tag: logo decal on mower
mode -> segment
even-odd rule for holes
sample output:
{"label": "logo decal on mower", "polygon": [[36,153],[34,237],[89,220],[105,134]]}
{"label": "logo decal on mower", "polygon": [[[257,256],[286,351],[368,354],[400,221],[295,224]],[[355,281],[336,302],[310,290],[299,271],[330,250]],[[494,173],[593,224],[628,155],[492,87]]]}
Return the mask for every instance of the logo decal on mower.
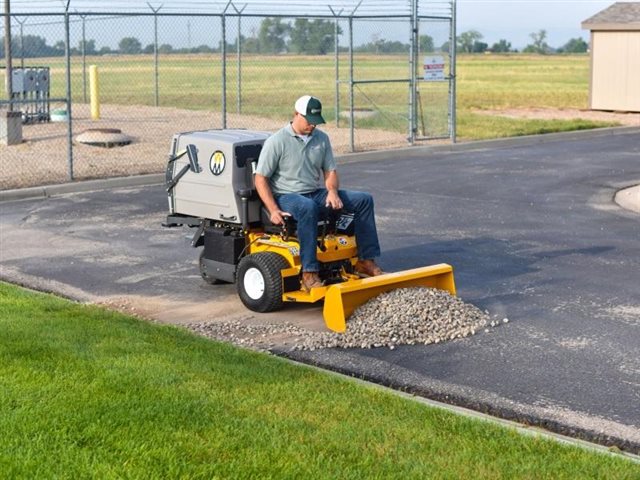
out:
{"label": "logo decal on mower", "polygon": [[219,176],[223,172],[225,168],[226,162],[225,156],[223,152],[218,150],[213,153],[210,159],[209,164],[210,169],[214,176]]}

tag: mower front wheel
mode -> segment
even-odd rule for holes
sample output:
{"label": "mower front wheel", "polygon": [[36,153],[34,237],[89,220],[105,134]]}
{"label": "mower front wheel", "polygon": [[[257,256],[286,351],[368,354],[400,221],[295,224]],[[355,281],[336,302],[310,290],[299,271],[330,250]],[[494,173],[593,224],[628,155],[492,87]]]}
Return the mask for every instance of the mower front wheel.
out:
{"label": "mower front wheel", "polygon": [[239,262],[236,277],[236,283],[238,294],[243,304],[252,311],[261,312],[268,312],[280,309],[283,305],[283,285],[281,271],[289,266],[285,258],[275,252],[262,252],[246,256]]}

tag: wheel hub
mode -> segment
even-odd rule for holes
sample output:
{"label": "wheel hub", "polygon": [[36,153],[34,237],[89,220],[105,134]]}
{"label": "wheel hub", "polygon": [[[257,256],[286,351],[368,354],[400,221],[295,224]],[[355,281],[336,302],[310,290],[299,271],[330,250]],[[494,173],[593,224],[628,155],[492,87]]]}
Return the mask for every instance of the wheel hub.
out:
{"label": "wheel hub", "polygon": [[258,268],[252,267],[247,270],[244,276],[243,283],[244,289],[247,294],[251,299],[256,300],[260,299],[263,295],[265,290],[265,280],[263,275]]}

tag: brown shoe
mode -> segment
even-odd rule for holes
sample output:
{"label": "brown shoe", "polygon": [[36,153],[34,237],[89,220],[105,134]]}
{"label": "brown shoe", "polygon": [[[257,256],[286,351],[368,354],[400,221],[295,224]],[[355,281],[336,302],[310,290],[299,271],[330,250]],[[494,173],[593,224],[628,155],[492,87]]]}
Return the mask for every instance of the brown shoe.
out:
{"label": "brown shoe", "polygon": [[354,267],[356,273],[361,276],[366,277],[376,276],[384,274],[381,268],[376,264],[374,260],[368,259],[366,260],[358,260]]}
{"label": "brown shoe", "polygon": [[309,292],[313,288],[323,287],[323,284],[317,272],[302,272],[301,286],[304,291]]}

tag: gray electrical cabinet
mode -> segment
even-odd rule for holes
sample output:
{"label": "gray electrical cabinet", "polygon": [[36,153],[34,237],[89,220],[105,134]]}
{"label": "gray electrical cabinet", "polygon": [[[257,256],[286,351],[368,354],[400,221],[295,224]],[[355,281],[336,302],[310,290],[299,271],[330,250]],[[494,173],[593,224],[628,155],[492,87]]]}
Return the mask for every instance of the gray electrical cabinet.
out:
{"label": "gray electrical cabinet", "polygon": [[44,92],[49,93],[49,69],[40,69],[36,72],[37,78],[36,90],[39,92]]}
{"label": "gray electrical cabinet", "polygon": [[32,68],[28,68],[24,70],[24,87],[23,92],[33,92],[37,91],[37,70]]}
{"label": "gray electrical cabinet", "polygon": [[23,123],[46,121],[50,121],[50,71],[49,67],[24,67],[24,68],[12,68],[12,92],[11,99],[16,107],[22,112],[22,119]]}
{"label": "gray electrical cabinet", "polygon": [[25,82],[24,77],[25,77],[23,69],[12,69],[12,94],[21,94],[25,92]]}

